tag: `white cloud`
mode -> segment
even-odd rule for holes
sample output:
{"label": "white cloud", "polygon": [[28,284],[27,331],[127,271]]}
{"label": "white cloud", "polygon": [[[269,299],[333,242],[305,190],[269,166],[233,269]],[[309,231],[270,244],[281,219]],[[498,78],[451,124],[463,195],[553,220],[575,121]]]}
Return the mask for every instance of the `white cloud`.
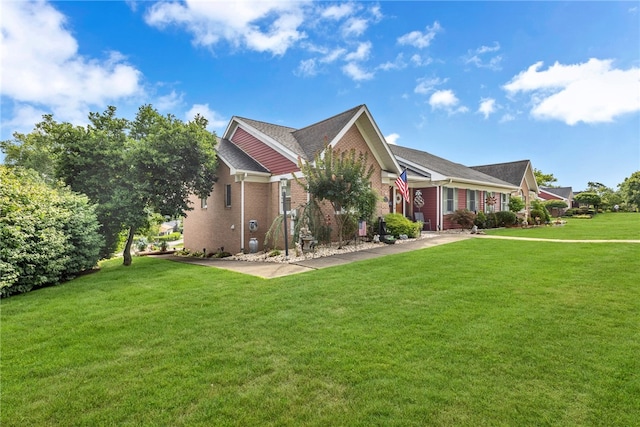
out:
{"label": "white cloud", "polygon": [[352,79],[356,81],[360,81],[369,80],[374,77],[374,73],[368,72],[363,69],[360,65],[354,62],[350,62],[342,67],[343,72]]}
{"label": "white cloud", "polygon": [[368,22],[366,19],[353,17],[347,20],[344,25],[342,30],[344,37],[358,36],[362,35],[368,27]]}
{"label": "white cloud", "polygon": [[496,108],[495,99],[490,98],[486,98],[481,100],[478,112],[479,113],[483,114],[485,119],[487,119],[490,115],[496,111]]}
{"label": "white cloud", "polygon": [[442,30],[442,28],[436,20],[431,27],[427,26],[425,32],[415,31],[405,34],[398,38],[397,42],[402,45],[410,45],[420,49],[428,47],[433,39],[435,38],[436,34]]}
{"label": "white cloud", "polygon": [[557,62],[545,71],[540,71],[543,63],[537,62],[511,79],[503,88],[512,95],[519,92],[530,93],[533,106],[531,113],[535,118],[560,120],[569,125],[573,125],[581,121],[585,123],[612,122],[619,115],[640,111],[640,68],[632,68],[625,70],[612,68],[612,60],[601,60],[593,58],[585,63],[570,65],[562,65]]}
{"label": "white cloud", "polygon": [[503,115],[499,121],[500,123],[504,123],[509,122],[515,120],[515,116],[509,113],[507,113]]}
{"label": "white cloud", "polygon": [[220,2],[206,2],[194,0],[188,0],[184,3],[156,3],[148,10],[145,19],[148,24],[160,28],[172,25],[185,27],[187,31],[193,34],[195,44],[212,48],[223,39],[236,47],[243,47],[260,52],[269,52],[275,55],[282,55],[297,42],[307,37],[299,28],[304,20],[304,8],[308,2],[275,0]]}
{"label": "white cloud", "polygon": [[429,100],[429,104],[433,110],[440,109],[447,111],[451,114],[456,113],[463,113],[468,111],[468,108],[464,106],[458,106],[460,101],[455,95],[452,90],[439,90],[432,94]]}
{"label": "white cloud", "polygon": [[354,13],[355,9],[355,5],[352,3],[345,3],[338,5],[333,5],[328,7],[322,11],[321,16],[324,18],[335,20],[339,20]]}
{"label": "white cloud", "polygon": [[0,41],[2,47],[0,55],[0,72],[2,76],[1,95],[14,101],[17,106],[12,112],[3,111],[5,123],[15,123],[25,117],[25,112],[38,110],[52,112],[58,120],[84,123],[90,108],[96,106],[102,109],[109,103],[143,94],[141,83],[142,73],[127,62],[119,52],[110,52],[105,59],[91,58],[78,54],[78,43],[67,28],[67,18],[45,1],[31,2],[2,2]]}
{"label": "white cloud", "polygon": [[219,129],[223,129],[227,124],[227,120],[223,118],[220,114],[214,111],[209,108],[209,104],[194,104],[190,110],[185,113],[185,121],[191,121],[198,114],[207,119],[208,121],[207,129],[212,130]]}
{"label": "white cloud", "polygon": [[385,136],[385,140],[390,144],[396,145],[398,140],[400,137],[400,135],[396,133],[392,133],[392,134]]}
{"label": "white cloud", "polygon": [[371,51],[372,46],[371,42],[367,41],[368,42],[363,42],[358,44],[356,51],[350,53],[345,56],[346,61],[364,61],[368,59]]}
{"label": "white cloud", "polygon": [[335,49],[330,51],[324,56],[320,59],[321,62],[326,63],[331,63],[335,61],[346,54],[346,49],[342,48],[337,48]]}
{"label": "white cloud", "polygon": [[446,83],[448,79],[442,79],[435,77],[437,78],[424,78],[418,79],[418,84],[413,91],[416,93],[425,95],[434,91],[436,86]]}
{"label": "white cloud", "polygon": [[416,66],[425,66],[430,64],[434,61],[429,57],[423,58],[422,56],[418,54],[413,54],[410,60]]}
{"label": "white cloud", "polygon": [[484,46],[484,45],[479,48],[475,49],[477,54],[482,54],[491,52],[495,52],[500,50],[500,46],[498,42],[494,42],[494,46]]}
{"label": "white cloud", "polygon": [[318,73],[315,59],[311,58],[311,59],[304,60],[300,61],[300,62],[295,72],[296,75],[304,77],[310,77],[314,76]]}
{"label": "white cloud", "polygon": [[34,125],[42,121],[43,116],[49,112],[36,108],[35,106],[26,104],[20,104],[13,107],[12,116],[7,121],[5,116],[3,119],[2,126],[9,129],[17,130],[21,132],[29,132],[33,129]]}
{"label": "white cloud", "polygon": [[182,93],[177,93],[174,89],[169,94],[157,97],[153,104],[155,108],[156,108],[160,111],[167,111],[172,109],[178,106],[182,103],[184,94]]}
{"label": "white cloud", "polygon": [[389,61],[378,66],[377,69],[380,69],[384,71],[397,70],[406,68],[407,64],[404,60],[402,52],[396,56],[396,57],[394,61]]}
{"label": "white cloud", "polygon": [[482,46],[474,50],[469,50],[466,56],[463,57],[465,64],[472,64],[479,68],[486,68],[494,70],[500,70],[503,57],[501,55],[497,55],[487,58],[488,54],[496,52],[500,50],[500,46],[498,42],[494,42],[494,46]]}
{"label": "white cloud", "polygon": [[434,108],[449,108],[454,106],[459,103],[459,100],[451,90],[439,90],[432,94],[429,100],[429,104]]}

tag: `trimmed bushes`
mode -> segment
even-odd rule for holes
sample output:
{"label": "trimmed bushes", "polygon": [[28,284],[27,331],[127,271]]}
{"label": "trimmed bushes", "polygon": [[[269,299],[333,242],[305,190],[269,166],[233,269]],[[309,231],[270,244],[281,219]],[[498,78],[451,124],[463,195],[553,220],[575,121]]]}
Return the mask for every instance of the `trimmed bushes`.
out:
{"label": "trimmed bushes", "polygon": [[498,227],[506,227],[515,225],[517,222],[517,217],[515,213],[510,211],[500,211],[495,213],[495,225]]}
{"label": "trimmed bushes", "polygon": [[422,224],[414,222],[410,220],[401,214],[395,213],[391,213],[386,215],[385,214],[385,219],[387,231],[391,234],[397,237],[403,234],[407,235],[410,238],[414,238],[420,235]]}
{"label": "trimmed bushes", "polygon": [[71,278],[78,273],[93,268],[97,262],[102,239],[98,232],[99,227],[94,206],[90,205],[86,196],[71,192],[68,188],[57,185],[49,185],[42,180],[35,171],[0,166],[0,242],[0,297],[6,297],[12,294],[27,292],[34,288],[55,284]]}
{"label": "trimmed bushes", "polygon": [[158,242],[168,242],[180,240],[182,236],[179,232],[174,232],[164,236],[158,236],[157,238]]}

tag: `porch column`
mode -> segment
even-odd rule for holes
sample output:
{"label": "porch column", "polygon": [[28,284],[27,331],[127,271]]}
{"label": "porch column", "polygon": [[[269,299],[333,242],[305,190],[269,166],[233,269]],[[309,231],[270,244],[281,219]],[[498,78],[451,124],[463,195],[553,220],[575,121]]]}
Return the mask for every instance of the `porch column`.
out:
{"label": "porch column", "polygon": [[437,210],[436,208],[437,219],[436,230],[440,232],[443,228],[442,202],[443,198],[443,186],[438,186],[437,189]]}

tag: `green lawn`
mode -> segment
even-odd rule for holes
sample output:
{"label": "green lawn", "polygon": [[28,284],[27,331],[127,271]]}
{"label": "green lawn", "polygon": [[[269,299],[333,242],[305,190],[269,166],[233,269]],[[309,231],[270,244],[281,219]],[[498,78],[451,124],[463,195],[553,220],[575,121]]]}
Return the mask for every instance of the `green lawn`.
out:
{"label": "green lawn", "polygon": [[605,213],[595,215],[592,219],[562,218],[567,223],[562,226],[543,226],[524,229],[520,228],[496,229],[485,230],[486,234],[497,235],[505,235],[519,237],[530,237],[552,239],[605,240],[609,239],[618,240],[640,240],[640,213]]}
{"label": "green lawn", "polygon": [[164,425],[169,426],[218,425],[415,426],[640,425],[640,245],[623,243],[565,244],[525,241],[473,239],[427,249],[279,279],[265,280],[226,271],[148,258],[135,258],[132,268],[120,267],[120,260],[105,262],[100,272],[61,285],[1,300],[1,336],[2,376],[0,424],[4,426],[60,425]]}

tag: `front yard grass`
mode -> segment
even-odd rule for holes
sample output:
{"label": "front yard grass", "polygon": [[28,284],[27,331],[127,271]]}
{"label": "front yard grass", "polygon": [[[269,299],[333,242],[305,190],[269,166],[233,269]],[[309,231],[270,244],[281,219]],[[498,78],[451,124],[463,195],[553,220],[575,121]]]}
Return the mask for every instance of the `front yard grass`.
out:
{"label": "front yard grass", "polygon": [[550,239],[577,240],[640,240],[640,213],[619,212],[598,214],[590,219],[574,218],[568,217],[560,219],[567,222],[563,226],[545,225],[529,228],[509,228],[484,230],[487,234],[520,237],[530,237]]}
{"label": "front yard grass", "polygon": [[121,259],[103,263],[101,271],[60,286],[43,289],[1,301],[2,378],[0,423],[4,426],[47,425],[207,425],[303,425],[388,426],[460,425],[475,426],[514,425],[640,425],[640,245],[619,243],[575,244],[472,239],[428,249],[272,280],[264,280],[226,271],[150,258],[135,258],[133,267],[121,267]]}

